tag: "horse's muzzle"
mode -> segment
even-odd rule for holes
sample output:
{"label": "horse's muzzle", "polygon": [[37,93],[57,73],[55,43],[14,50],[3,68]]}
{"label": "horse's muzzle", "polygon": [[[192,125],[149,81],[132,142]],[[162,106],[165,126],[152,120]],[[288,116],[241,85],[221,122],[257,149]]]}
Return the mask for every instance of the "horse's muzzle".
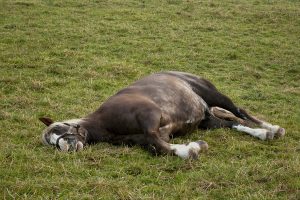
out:
{"label": "horse's muzzle", "polygon": [[58,149],[65,152],[70,151],[81,151],[79,150],[83,149],[83,142],[79,140],[80,136],[81,135],[75,134],[66,133],[62,135],[57,139],[56,144],[57,149]]}

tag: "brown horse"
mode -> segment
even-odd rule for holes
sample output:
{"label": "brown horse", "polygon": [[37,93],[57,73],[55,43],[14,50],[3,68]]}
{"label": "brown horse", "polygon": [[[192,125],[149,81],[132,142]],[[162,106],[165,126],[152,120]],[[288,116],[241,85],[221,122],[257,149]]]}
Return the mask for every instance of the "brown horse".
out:
{"label": "brown horse", "polygon": [[[249,134],[262,140],[271,139],[275,136],[279,137],[285,135],[285,129],[278,126],[267,123],[249,115],[246,111],[234,105],[232,101],[226,96],[220,93],[213,84],[206,80],[197,76],[187,73],[170,71],[158,73],[145,77],[120,91],[105,102],[94,112],[81,119],[77,119],[60,122],[55,122],[49,118],[45,117],[39,118],[47,127],[43,132],[42,138],[45,144],[54,145],[59,149],[63,151],[76,151],[80,150],[87,144],[102,142],[107,142],[115,144],[127,144],[132,145],[137,144],[145,147],[157,153],[174,154],[182,158],[197,158],[200,151],[205,150],[209,147],[206,142],[202,141],[191,142],[187,144],[169,144],[170,138],[186,134],[200,128],[206,129],[217,128],[232,128]],[[253,128],[253,126],[259,126],[262,128]]]}

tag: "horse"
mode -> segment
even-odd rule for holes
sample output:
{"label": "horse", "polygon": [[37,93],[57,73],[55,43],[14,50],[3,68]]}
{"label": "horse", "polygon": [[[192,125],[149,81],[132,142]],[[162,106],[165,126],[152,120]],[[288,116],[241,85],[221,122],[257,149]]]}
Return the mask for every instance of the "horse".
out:
{"label": "horse", "polygon": [[198,76],[189,73],[174,71],[168,71],[152,74],[141,79],[121,90],[109,98],[95,111],[82,118],[56,122],[48,117],[43,117],[39,118],[47,127],[43,130],[42,139],[45,144],[55,146],[62,151],[80,151],[87,145],[101,142],[105,142],[113,144],[140,145],[152,152],[159,154],[163,154],[176,155],[183,159],[197,159],[200,153],[208,150],[208,144],[202,140],[190,142],[186,144],[171,144],[170,140],[175,137],[185,135],[199,129],[231,128],[249,134],[262,140],[271,140],[285,135],[285,129],[277,125],[273,125],[267,122],[261,120],[247,113],[246,110],[236,106],[230,98],[219,92],[215,86],[209,81]]}

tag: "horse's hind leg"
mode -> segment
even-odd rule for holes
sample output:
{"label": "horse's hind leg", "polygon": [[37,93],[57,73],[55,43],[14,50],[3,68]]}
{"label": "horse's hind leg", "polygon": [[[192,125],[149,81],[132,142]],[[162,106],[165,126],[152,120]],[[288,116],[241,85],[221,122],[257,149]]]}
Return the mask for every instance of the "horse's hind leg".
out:
{"label": "horse's hind leg", "polygon": [[254,125],[256,125],[260,127],[268,130],[276,137],[280,137],[284,135],[285,133],[285,129],[280,127],[277,125],[273,125],[267,122],[265,122],[254,117],[246,113],[246,111],[242,109],[240,109],[240,113],[241,111],[246,117],[247,115],[247,119],[242,119],[237,117],[232,113],[229,111],[219,107],[212,107],[210,110],[213,115],[219,118],[237,122],[238,123],[242,125],[244,125],[248,127],[254,127]]}
{"label": "horse's hind leg", "polygon": [[250,135],[258,138],[262,140],[271,139],[273,139],[274,135],[272,132],[266,129],[256,128],[251,128],[247,126],[243,125],[238,121],[233,121],[225,119],[222,119],[215,116],[211,113],[208,112],[205,119],[199,124],[199,128],[205,129],[224,128],[230,128],[235,129],[241,132],[244,132]]}
{"label": "horse's hind leg", "polygon": [[[274,134],[275,137],[281,137],[285,135],[285,129],[277,125],[273,125],[269,123],[259,119],[253,116],[246,114],[249,116],[249,120],[250,120],[256,124],[257,125],[270,131]],[[242,113],[243,112],[246,113],[246,111],[242,109],[240,109]]]}
{"label": "horse's hind leg", "polygon": [[235,121],[232,121],[224,119],[219,118],[213,115],[212,113],[208,112],[207,111],[205,119],[202,120],[198,127],[202,129],[207,129],[224,128],[231,128],[235,125],[238,125],[239,123]]}
{"label": "horse's hind leg", "polygon": [[210,113],[216,117],[222,119],[230,121],[233,121],[240,124],[250,127],[254,127],[255,125],[252,121],[248,120],[245,120],[240,118],[236,116],[231,112],[222,108],[218,107],[211,107],[210,109]]}
{"label": "horse's hind leg", "polygon": [[[244,128],[246,129],[241,128],[242,124],[246,127],[247,126],[252,126],[251,124],[256,125],[268,130],[272,134],[276,136],[282,136],[285,134],[285,130],[277,125],[273,125],[269,123],[262,121],[250,115],[244,110],[238,107],[233,103],[231,99],[219,92],[213,84],[208,81],[192,75],[188,74],[183,74],[182,78],[189,83],[192,87],[195,93],[199,95],[207,104],[210,108],[213,107],[219,107],[229,111],[235,116],[243,121],[243,123],[238,121],[240,125],[238,129],[243,130],[250,132],[254,132],[248,128],[250,127]],[[209,125],[216,123],[214,119],[213,121],[207,121],[206,123]],[[224,124],[222,121],[221,125]]]}

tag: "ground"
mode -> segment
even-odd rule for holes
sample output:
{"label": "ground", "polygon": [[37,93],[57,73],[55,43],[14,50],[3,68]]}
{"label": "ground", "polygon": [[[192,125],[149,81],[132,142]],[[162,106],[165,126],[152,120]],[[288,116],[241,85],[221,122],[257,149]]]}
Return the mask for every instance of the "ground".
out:
{"label": "ground", "polygon": [[[296,0],[239,0],[194,1],[190,0],[93,0],[72,1],[40,0],[0,0],[0,152],[0,196],[8,199],[221,199],[300,199],[300,53],[300,2]],[[234,102],[262,119],[286,128],[286,137],[270,141],[262,141],[237,131],[224,129],[205,131],[195,131],[191,135],[173,140],[174,143],[184,143],[201,139],[208,142],[211,148],[196,161],[187,161],[173,156],[154,156],[138,147],[114,146],[107,144],[97,144],[77,153],[62,153],[53,148],[42,145],[40,137],[43,126],[37,119],[42,116],[49,116],[57,120],[82,117],[94,110],[111,95],[132,82],[148,74],[165,70],[176,70],[190,72],[209,79],[225,94],[231,97]]]}

